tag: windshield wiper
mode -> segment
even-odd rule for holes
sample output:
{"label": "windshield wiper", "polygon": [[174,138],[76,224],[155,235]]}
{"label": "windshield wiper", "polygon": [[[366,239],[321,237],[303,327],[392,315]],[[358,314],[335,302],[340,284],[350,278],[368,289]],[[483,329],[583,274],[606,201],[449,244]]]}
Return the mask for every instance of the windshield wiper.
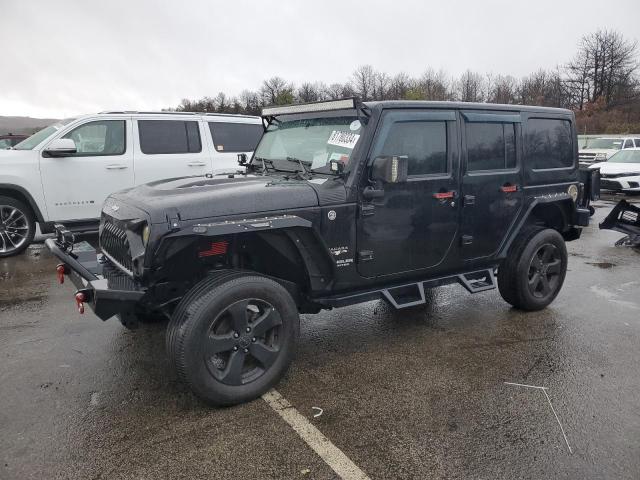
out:
{"label": "windshield wiper", "polygon": [[254,157],[254,160],[260,161],[262,164],[262,175],[265,175],[268,171],[267,165],[268,163],[272,169],[273,167],[274,171],[276,170],[274,166],[273,165],[273,161],[269,159],[266,159],[262,157]]}
{"label": "windshield wiper", "polygon": [[[302,170],[298,171],[304,175],[310,175],[312,174],[311,170],[308,170],[305,166],[305,165],[301,159],[294,157],[286,157],[286,160],[292,162],[297,162],[300,166]],[[310,165],[310,162],[305,162],[309,165]]]}

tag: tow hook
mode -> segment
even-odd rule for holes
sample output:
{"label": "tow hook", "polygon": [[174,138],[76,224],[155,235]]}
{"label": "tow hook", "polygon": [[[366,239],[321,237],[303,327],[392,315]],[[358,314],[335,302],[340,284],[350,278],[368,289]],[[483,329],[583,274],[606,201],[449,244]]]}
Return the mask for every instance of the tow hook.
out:
{"label": "tow hook", "polygon": [[75,295],[75,299],[78,310],[80,314],[83,314],[85,310],[84,305],[85,300],[86,302],[86,295],[82,292],[77,292]]}
{"label": "tow hook", "polygon": [[56,269],[57,277],[59,284],[64,284],[64,279],[66,271],[66,268],[64,264],[57,264]]}

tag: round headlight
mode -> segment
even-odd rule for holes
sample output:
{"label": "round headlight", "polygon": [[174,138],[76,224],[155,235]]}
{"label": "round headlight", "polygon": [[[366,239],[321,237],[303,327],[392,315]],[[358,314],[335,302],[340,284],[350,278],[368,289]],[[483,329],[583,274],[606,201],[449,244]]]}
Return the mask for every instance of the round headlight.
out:
{"label": "round headlight", "polygon": [[150,227],[147,225],[146,224],[143,228],[142,233],[142,241],[144,246],[146,247],[148,243],[150,236]]}
{"label": "round headlight", "polygon": [[578,197],[578,188],[575,184],[571,184],[573,185],[570,185],[567,191],[567,192],[573,201],[576,202]]}

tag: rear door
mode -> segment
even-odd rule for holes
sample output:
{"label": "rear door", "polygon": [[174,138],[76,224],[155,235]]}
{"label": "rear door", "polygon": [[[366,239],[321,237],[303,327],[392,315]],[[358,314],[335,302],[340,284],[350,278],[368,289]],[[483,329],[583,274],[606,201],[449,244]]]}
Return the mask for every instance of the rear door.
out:
{"label": "rear door", "polygon": [[496,253],[516,219],[523,204],[523,196],[521,164],[521,118],[519,113],[462,112],[462,120],[464,172],[462,182],[462,218],[461,245],[463,258],[469,260],[485,258]]}
{"label": "rear door", "polygon": [[210,154],[204,142],[204,125],[197,117],[173,118],[164,118],[160,115],[153,117],[137,118],[134,122],[134,136],[135,140],[134,155],[134,169],[136,185],[164,179],[196,175],[204,175],[212,171],[212,163]]}
{"label": "rear door", "polygon": [[249,158],[255,149],[264,131],[262,123],[258,120],[240,119],[235,119],[220,117],[220,120],[208,120],[206,123],[209,135],[213,160],[213,168],[215,172],[234,170],[238,168],[237,157],[239,153],[245,153]]}
{"label": "rear door", "polygon": [[124,117],[111,117],[102,119],[89,119],[59,134],[54,138],[70,138],[75,142],[77,153],[63,157],[48,157],[44,151],[46,147],[41,151],[40,165],[41,175],[49,218],[54,221],[83,220],[98,219],[100,215],[102,204],[109,194],[133,186],[132,142],[131,137],[131,119]]}
{"label": "rear door", "polygon": [[455,111],[421,111],[389,110],[383,114],[369,158],[369,165],[377,156],[407,156],[409,164],[407,183],[384,184],[384,196],[370,201],[361,200],[357,226],[358,270],[362,276],[371,277],[424,269],[440,266],[449,252],[453,248],[458,230],[458,217],[459,207],[457,197],[459,188],[458,163],[458,140]]}

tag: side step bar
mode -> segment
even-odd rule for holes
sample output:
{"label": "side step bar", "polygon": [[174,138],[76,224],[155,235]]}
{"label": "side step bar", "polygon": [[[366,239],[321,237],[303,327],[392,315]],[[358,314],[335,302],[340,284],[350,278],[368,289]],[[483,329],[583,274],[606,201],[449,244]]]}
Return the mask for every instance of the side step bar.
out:
{"label": "side step bar", "polygon": [[476,293],[496,288],[496,281],[493,269],[483,269],[481,270],[410,283],[379,289],[373,289],[343,296],[335,296],[319,298],[316,302],[327,307],[340,307],[378,299],[382,298],[397,309],[412,307],[426,303],[425,289],[454,283],[458,283],[471,293]]}

